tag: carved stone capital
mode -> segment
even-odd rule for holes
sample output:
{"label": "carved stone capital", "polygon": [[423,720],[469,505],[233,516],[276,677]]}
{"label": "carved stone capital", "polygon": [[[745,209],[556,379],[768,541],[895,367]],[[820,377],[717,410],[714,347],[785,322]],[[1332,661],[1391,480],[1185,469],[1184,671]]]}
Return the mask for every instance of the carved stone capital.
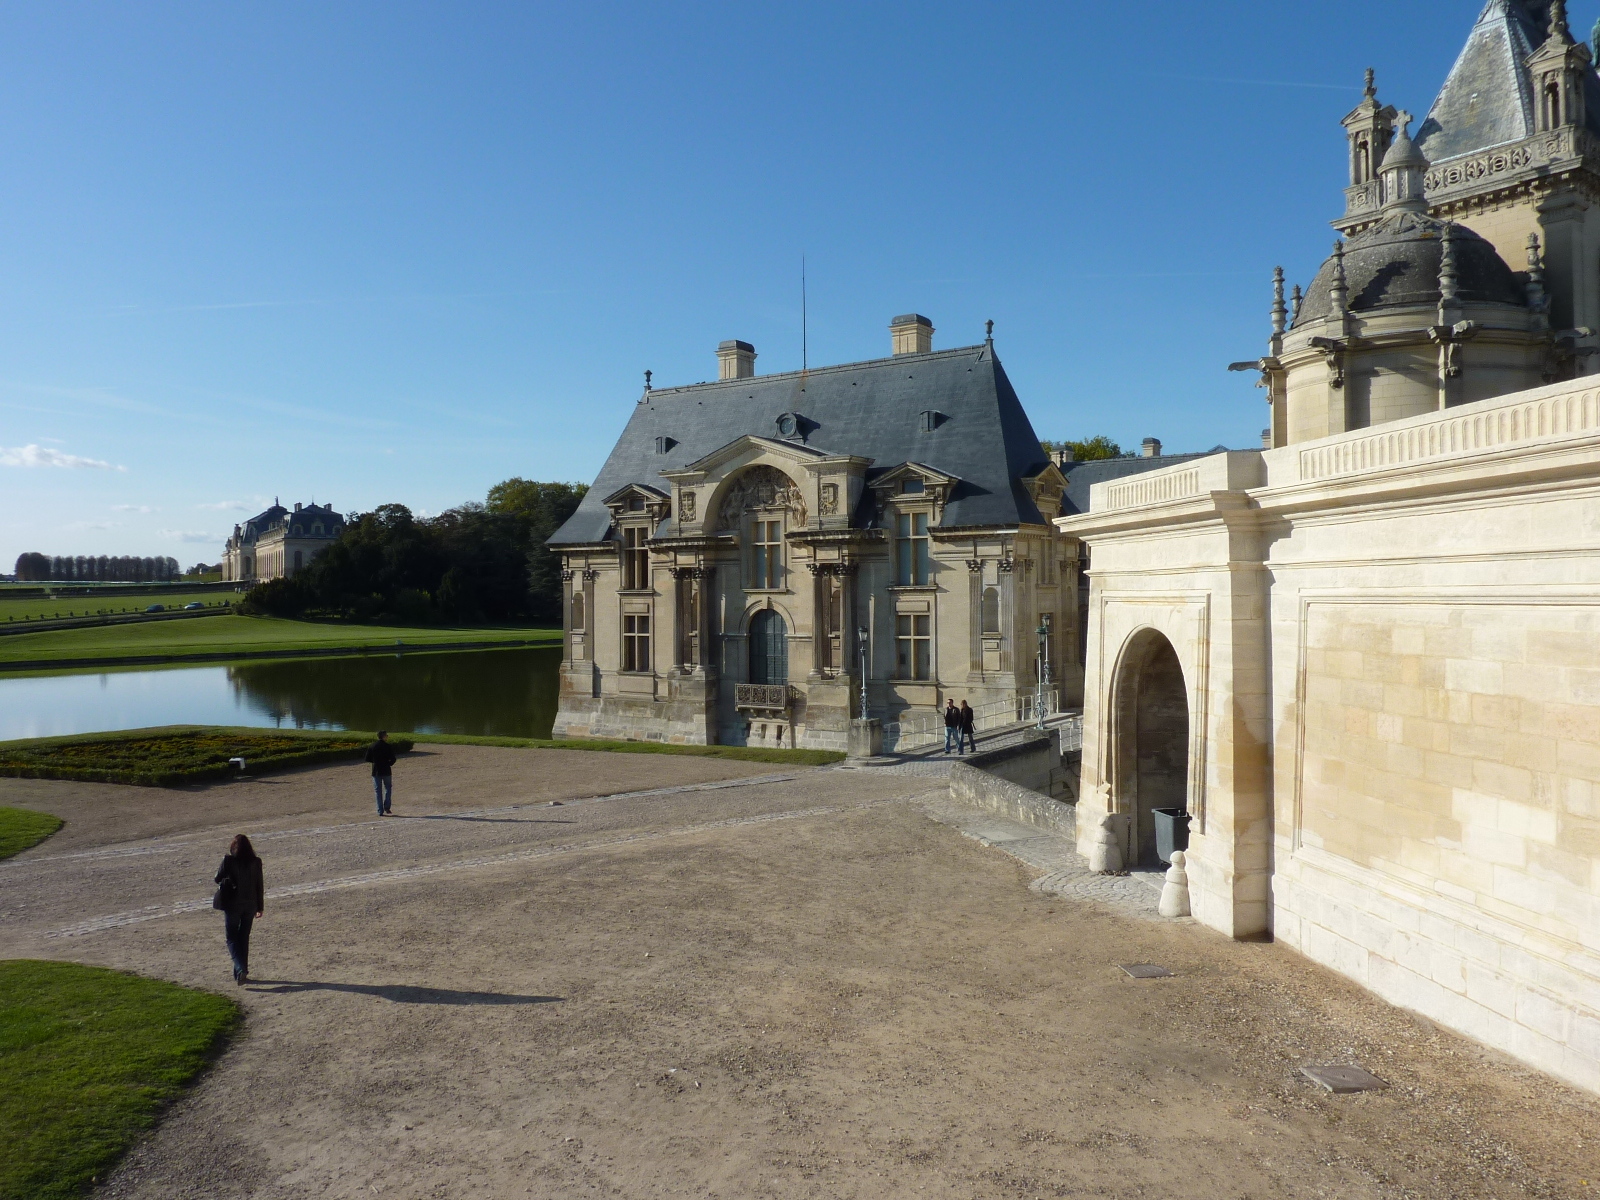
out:
{"label": "carved stone capital", "polygon": [[1008,574],[1014,571],[1018,561],[1010,557],[998,561],[997,567],[1000,572]]}
{"label": "carved stone capital", "polygon": [[599,573],[597,569],[587,568],[583,570],[582,575],[584,582],[591,583],[597,580]]}
{"label": "carved stone capital", "polygon": [[561,578],[563,582],[570,582],[574,578],[575,572],[571,569],[563,569],[561,572]]}
{"label": "carved stone capital", "polygon": [[985,564],[985,560],[981,559],[970,559],[965,562],[970,573],[977,574],[981,573]]}

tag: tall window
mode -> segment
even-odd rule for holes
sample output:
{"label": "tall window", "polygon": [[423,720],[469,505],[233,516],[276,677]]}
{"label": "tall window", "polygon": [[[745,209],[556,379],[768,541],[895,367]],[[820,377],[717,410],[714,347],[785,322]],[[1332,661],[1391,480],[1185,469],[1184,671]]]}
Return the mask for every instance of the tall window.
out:
{"label": "tall window", "polygon": [[572,596],[571,607],[571,628],[577,632],[585,629],[584,597],[582,591],[575,591]]}
{"label": "tall window", "polygon": [[991,586],[983,591],[981,605],[982,631],[985,634],[997,634],[1001,633],[1000,624],[1000,598],[998,589]]}
{"label": "tall window", "polygon": [[293,569],[297,572],[302,568],[303,562],[303,552],[299,550],[295,550],[293,557]]}
{"label": "tall window", "polygon": [[648,552],[646,545],[648,530],[640,525],[624,529],[624,543],[622,569],[622,586],[624,590],[646,590],[650,587],[649,576]]}
{"label": "tall window", "polygon": [[902,585],[923,585],[928,583],[930,571],[928,529],[928,515],[924,513],[899,513],[896,517],[896,544],[897,584]]}
{"label": "tall window", "polygon": [[649,672],[651,668],[650,637],[650,616],[642,615],[625,615],[623,619],[623,672]]}
{"label": "tall window", "polygon": [[778,520],[757,519],[754,523],[751,587],[761,589],[775,589],[780,586],[782,559],[782,522]]}
{"label": "tall window", "polygon": [[930,627],[931,617],[926,615],[897,615],[897,676],[903,679],[925,680],[931,678],[931,644]]}

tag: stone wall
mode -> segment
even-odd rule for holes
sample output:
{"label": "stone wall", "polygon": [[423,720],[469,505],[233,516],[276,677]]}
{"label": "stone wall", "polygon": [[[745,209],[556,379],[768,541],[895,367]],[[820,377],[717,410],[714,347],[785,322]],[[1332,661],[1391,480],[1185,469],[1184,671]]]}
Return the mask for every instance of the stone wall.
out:
{"label": "stone wall", "polygon": [[1190,883],[1196,918],[1236,936],[1261,930],[1397,1002],[1579,1085],[1600,1091],[1600,389],[1581,379],[1257,454],[1255,465],[1201,459],[1193,479],[1119,505],[1098,490],[1090,514],[1060,522],[1091,543],[1093,559],[1083,772],[1085,829],[1106,811],[1126,811],[1137,783],[1138,727],[1129,725],[1130,648],[1159,633],[1176,651],[1189,703]]}
{"label": "stone wall", "polygon": [[1073,805],[1056,800],[978,767],[972,763],[958,763],[951,765],[950,792],[952,799],[1024,824],[1075,837],[1076,810]]}

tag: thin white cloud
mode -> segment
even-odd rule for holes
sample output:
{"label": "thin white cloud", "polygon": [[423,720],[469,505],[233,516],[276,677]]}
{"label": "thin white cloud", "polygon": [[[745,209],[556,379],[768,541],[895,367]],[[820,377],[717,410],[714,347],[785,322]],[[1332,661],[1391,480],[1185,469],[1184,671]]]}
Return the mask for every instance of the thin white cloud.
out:
{"label": "thin white cloud", "polygon": [[249,506],[246,502],[235,500],[225,500],[211,503],[202,503],[195,506],[197,509],[219,511],[249,511]]}
{"label": "thin white cloud", "polygon": [[111,506],[113,511],[147,514],[158,512],[160,509],[145,505],[120,504]]}
{"label": "thin white cloud", "polygon": [[190,543],[214,542],[222,540],[205,531],[191,531],[164,529],[159,532],[164,538]]}
{"label": "thin white cloud", "polygon": [[89,522],[81,521],[68,524],[67,529],[78,530],[85,530],[108,531],[122,526],[122,522]]}
{"label": "thin white cloud", "polygon": [[125,467],[112,464],[108,462],[69,454],[34,443],[20,447],[0,447],[0,466],[29,467],[89,468],[125,471]]}

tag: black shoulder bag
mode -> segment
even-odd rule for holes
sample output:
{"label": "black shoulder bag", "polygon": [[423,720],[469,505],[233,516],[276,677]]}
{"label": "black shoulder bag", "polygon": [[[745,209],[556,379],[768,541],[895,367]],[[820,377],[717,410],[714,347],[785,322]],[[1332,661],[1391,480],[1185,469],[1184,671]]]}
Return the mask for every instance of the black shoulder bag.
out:
{"label": "black shoulder bag", "polygon": [[234,908],[238,892],[238,884],[234,871],[230,868],[226,872],[215,892],[212,901],[212,909],[228,912]]}

